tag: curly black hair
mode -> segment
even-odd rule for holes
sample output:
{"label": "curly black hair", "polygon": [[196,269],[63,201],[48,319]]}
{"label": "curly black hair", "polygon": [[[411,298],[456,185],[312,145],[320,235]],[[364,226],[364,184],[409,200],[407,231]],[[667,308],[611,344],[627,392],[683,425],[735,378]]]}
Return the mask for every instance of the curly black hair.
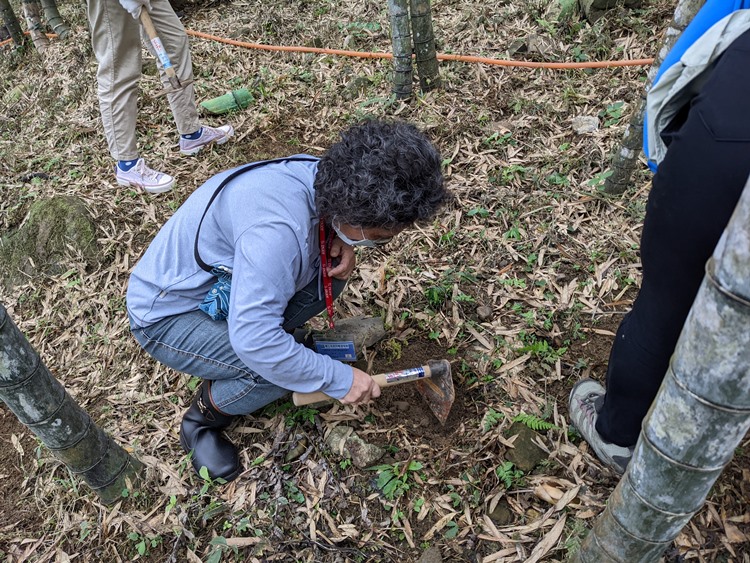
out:
{"label": "curly black hair", "polygon": [[350,128],[341,134],[341,139],[327,150],[320,161],[314,183],[316,207],[321,216],[330,222],[334,217],[342,223],[369,228],[404,228],[433,217],[442,205],[450,199],[450,194],[444,186],[439,152],[422,132],[412,125],[404,122],[390,122],[373,120]]}

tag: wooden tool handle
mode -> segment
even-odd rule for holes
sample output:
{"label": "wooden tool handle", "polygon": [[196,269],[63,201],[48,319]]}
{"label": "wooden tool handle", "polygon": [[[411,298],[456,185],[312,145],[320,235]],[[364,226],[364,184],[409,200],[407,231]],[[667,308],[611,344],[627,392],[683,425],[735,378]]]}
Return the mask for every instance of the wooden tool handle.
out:
{"label": "wooden tool handle", "polygon": [[140,13],[140,21],[144,28],[148,36],[152,46],[163,68],[172,88],[177,89],[181,87],[181,83],[177,77],[176,72],[159,38],[152,20],[144,6]]}
{"label": "wooden tool handle", "polygon": [[140,20],[150,40],[158,38],[158,35],[155,28],[152,20],[147,10],[143,7],[140,14]]}
{"label": "wooden tool handle", "polygon": [[[385,373],[377,374],[370,377],[382,388],[408,382],[431,377],[432,373],[431,369],[429,365],[424,365],[419,367]],[[335,400],[323,392],[303,393],[294,392],[292,396],[294,405],[301,406],[320,402]]]}

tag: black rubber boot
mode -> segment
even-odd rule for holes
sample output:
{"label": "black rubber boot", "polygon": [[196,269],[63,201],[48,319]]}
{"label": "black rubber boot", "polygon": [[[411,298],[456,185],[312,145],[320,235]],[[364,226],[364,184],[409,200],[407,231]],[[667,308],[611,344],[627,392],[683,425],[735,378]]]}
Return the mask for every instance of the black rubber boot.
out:
{"label": "black rubber boot", "polygon": [[239,475],[240,469],[237,449],[223,434],[223,430],[230,425],[234,417],[223,413],[217,409],[210,398],[210,383],[205,380],[183,417],[180,430],[180,443],[183,449],[187,452],[193,451],[192,464],[196,472],[200,473],[201,467],[205,466],[211,479],[221,478],[228,482],[233,480]]}

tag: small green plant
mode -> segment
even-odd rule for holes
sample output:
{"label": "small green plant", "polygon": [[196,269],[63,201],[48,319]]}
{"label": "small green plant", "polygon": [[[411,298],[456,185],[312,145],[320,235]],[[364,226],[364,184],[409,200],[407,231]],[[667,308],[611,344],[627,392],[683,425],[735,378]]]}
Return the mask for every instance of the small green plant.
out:
{"label": "small green plant", "polygon": [[505,415],[501,412],[496,411],[490,407],[485,414],[481,422],[482,431],[487,432],[496,426],[500,422],[505,418]]}
{"label": "small green plant", "polygon": [[577,519],[572,519],[567,522],[572,522],[566,538],[563,545],[567,555],[566,560],[572,560],[573,556],[578,552],[587,533],[587,529],[583,520]]}
{"label": "small green plant", "polygon": [[80,531],[78,541],[83,542],[89,535],[92,529],[90,524],[86,519],[80,523]]}
{"label": "small green plant", "polygon": [[350,458],[345,458],[339,462],[339,465],[342,470],[345,470],[352,466],[352,462]]}
{"label": "small green plant", "polygon": [[500,481],[505,485],[506,489],[510,489],[515,484],[520,483],[524,476],[523,471],[517,469],[513,463],[509,461],[506,461],[496,468],[495,472]]}
{"label": "small green plant", "polygon": [[604,127],[609,127],[618,123],[622,117],[624,104],[623,100],[608,105],[605,109],[599,112],[599,117],[604,118]]}
{"label": "small green plant", "polygon": [[303,423],[305,422],[314,423],[315,417],[319,412],[316,408],[304,407],[300,408],[291,409],[285,414],[285,418],[287,427],[291,427],[298,423]]}
{"label": "small green plant", "polygon": [[177,503],[177,499],[176,495],[170,495],[170,498],[165,508],[165,514],[168,514],[176,507]]}
{"label": "small green plant", "polygon": [[547,181],[552,185],[563,187],[567,187],[570,185],[570,181],[566,175],[559,172],[555,172],[547,176]]}
{"label": "small green plant", "polygon": [[439,239],[439,244],[442,246],[452,246],[456,234],[455,230],[452,229],[442,234]]}
{"label": "small green plant", "polygon": [[515,179],[519,179],[524,177],[526,173],[527,169],[523,166],[514,164],[506,167],[502,167],[501,174],[502,181],[506,183],[511,181]]}
{"label": "small green plant", "polygon": [[220,563],[225,552],[232,551],[236,556],[238,553],[238,548],[235,546],[229,546],[226,539],[222,536],[217,536],[208,543],[214,548],[209,555],[205,563]]}
{"label": "small green plant", "polygon": [[458,534],[460,530],[458,524],[452,520],[446,524],[446,530],[444,533],[444,537],[447,539],[451,539],[455,538]]}
{"label": "small green plant", "polygon": [[522,236],[522,232],[520,228],[517,224],[513,224],[508,231],[503,234],[503,239],[514,240],[521,240]]}
{"label": "small green plant", "polygon": [[443,285],[436,285],[430,287],[425,290],[425,297],[427,298],[428,302],[433,308],[437,308],[441,307],[448,297],[450,288]]}
{"label": "small green plant", "polygon": [[414,512],[415,512],[419,513],[421,510],[425,502],[425,498],[421,497],[416,500],[415,501],[413,507]]}
{"label": "small green plant", "polygon": [[474,303],[476,299],[472,296],[468,294],[461,292],[460,292],[456,295],[455,300],[457,302],[461,302]]}
{"label": "small green plant", "polygon": [[160,535],[152,536],[144,536],[137,532],[130,532],[127,538],[135,543],[135,548],[138,555],[143,556],[147,554],[149,550],[157,547],[162,543],[162,539]]}
{"label": "small green plant", "polygon": [[594,175],[591,179],[586,182],[586,185],[590,186],[598,191],[602,190],[607,179],[613,174],[613,170],[605,170],[607,171],[600,172]]}
{"label": "small green plant", "polygon": [[567,347],[561,347],[556,349],[544,339],[539,339],[534,335],[522,331],[519,336],[525,345],[515,351],[519,353],[530,353],[545,363],[552,365],[567,352]]}
{"label": "small green plant", "polygon": [[513,422],[519,422],[531,429],[536,431],[559,430],[560,428],[554,424],[544,420],[534,415],[528,414],[522,412],[513,418]]}
{"label": "small green plant", "polygon": [[383,344],[383,349],[387,358],[391,361],[397,360],[401,358],[402,353],[403,349],[402,344],[399,340],[394,339],[390,339]]}
{"label": "small green plant", "polygon": [[218,477],[216,479],[212,479],[209,474],[208,470],[206,466],[202,466],[199,471],[199,476],[203,479],[203,483],[199,492],[198,497],[202,497],[204,495],[213,487],[219,485],[226,484],[226,480],[222,478]]}
{"label": "small green plant", "polygon": [[288,498],[300,504],[304,503],[305,497],[296,485],[291,481],[284,481],[284,487],[285,491]]}
{"label": "small green plant", "polygon": [[467,216],[471,217],[473,216],[477,216],[481,218],[485,218],[489,216],[490,212],[485,208],[483,207],[471,208],[467,213]]}
{"label": "small green plant", "polygon": [[512,133],[508,132],[503,134],[497,132],[493,133],[483,140],[482,144],[487,147],[493,148],[502,146],[506,145],[510,145],[514,146],[518,143],[512,138]]}
{"label": "small green plant", "polygon": [[497,280],[497,283],[504,286],[521,289],[526,289],[527,285],[525,280],[516,278],[512,278],[508,279],[503,279]]}
{"label": "small green plant", "polygon": [[411,461],[402,467],[400,463],[379,465],[370,469],[379,472],[376,483],[376,487],[381,490],[385,498],[390,501],[400,497],[412,487],[413,474],[421,470],[423,466],[419,461]]}

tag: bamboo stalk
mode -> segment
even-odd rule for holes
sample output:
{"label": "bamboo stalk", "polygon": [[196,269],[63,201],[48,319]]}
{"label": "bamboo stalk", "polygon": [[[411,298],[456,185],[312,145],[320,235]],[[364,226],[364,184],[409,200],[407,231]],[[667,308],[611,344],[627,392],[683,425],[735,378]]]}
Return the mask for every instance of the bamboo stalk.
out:
{"label": "bamboo stalk", "polygon": [[612,195],[620,195],[626,190],[629,184],[642,148],[644,119],[647,93],[663,61],[678,39],[705,2],[705,0],[680,0],[675,10],[671,24],[665,33],[665,39],[648,72],[645,87],[642,91],[638,107],[634,112],[629,123],[626,127],[620,147],[611,157],[610,169],[612,173],[605,181],[602,191]]}
{"label": "bamboo stalk", "polygon": [[394,73],[392,90],[398,99],[410,98],[412,91],[413,74],[412,57],[413,52],[407,0],[388,0],[388,8],[390,16],[392,40]]}
{"label": "bamboo stalk", "polygon": [[120,498],[124,490],[137,481],[142,464],[131,456],[95,424],[90,417],[71,397],[60,383],[50,373],[37,354],[9,316],[4,306],[0,305],[0,398],[17,417],[25,425],[75,474],[79,474],[98,495],[105,504],[111,504]]}
{"label": "bamboo stalk", "polygon": [[19,47],[23,45],[24,41],[24,36],[17,18],[8,0],[0,0],[0,13],[1,11],[4,24],[8,31],[15,45]]}
{"label": "bamboo stalk", "polygon": [[747,226],[750,222],[750,179],[732,217],[708,264],[705,277],[685,324],[663,383],[646,418],[628,470],[610,498],[604,511],[583,543],[575,558],[580,563],[630,563],[658,561],[662,553],[705,502],[710,490],[750,428],[750,240]]}
{"label": "bamboo stalk", "polygon": [[430,0],[410,0],[411,22],[415,56],[415,60],[419,77],[421,90],[426,92],[440,86],[439,70],[432,23]]}
{"label": "bamboo stalk", "polygon": [[45,33],[45,27],[41,20],[41,6],[38,0],[23,0],[22,5],[23,14],[26,20],[30,36],[35,47],[42,54],[49,45],[49,41]]}
{"label": "bamboo stalk", "polygon": [[57,5],[55,0],[41,0],[41,4],[44,11],[45,18],[49,27],[57,34],[60,39],[65,39],[69,32],[70,28],[60,15],[58,9]]}

